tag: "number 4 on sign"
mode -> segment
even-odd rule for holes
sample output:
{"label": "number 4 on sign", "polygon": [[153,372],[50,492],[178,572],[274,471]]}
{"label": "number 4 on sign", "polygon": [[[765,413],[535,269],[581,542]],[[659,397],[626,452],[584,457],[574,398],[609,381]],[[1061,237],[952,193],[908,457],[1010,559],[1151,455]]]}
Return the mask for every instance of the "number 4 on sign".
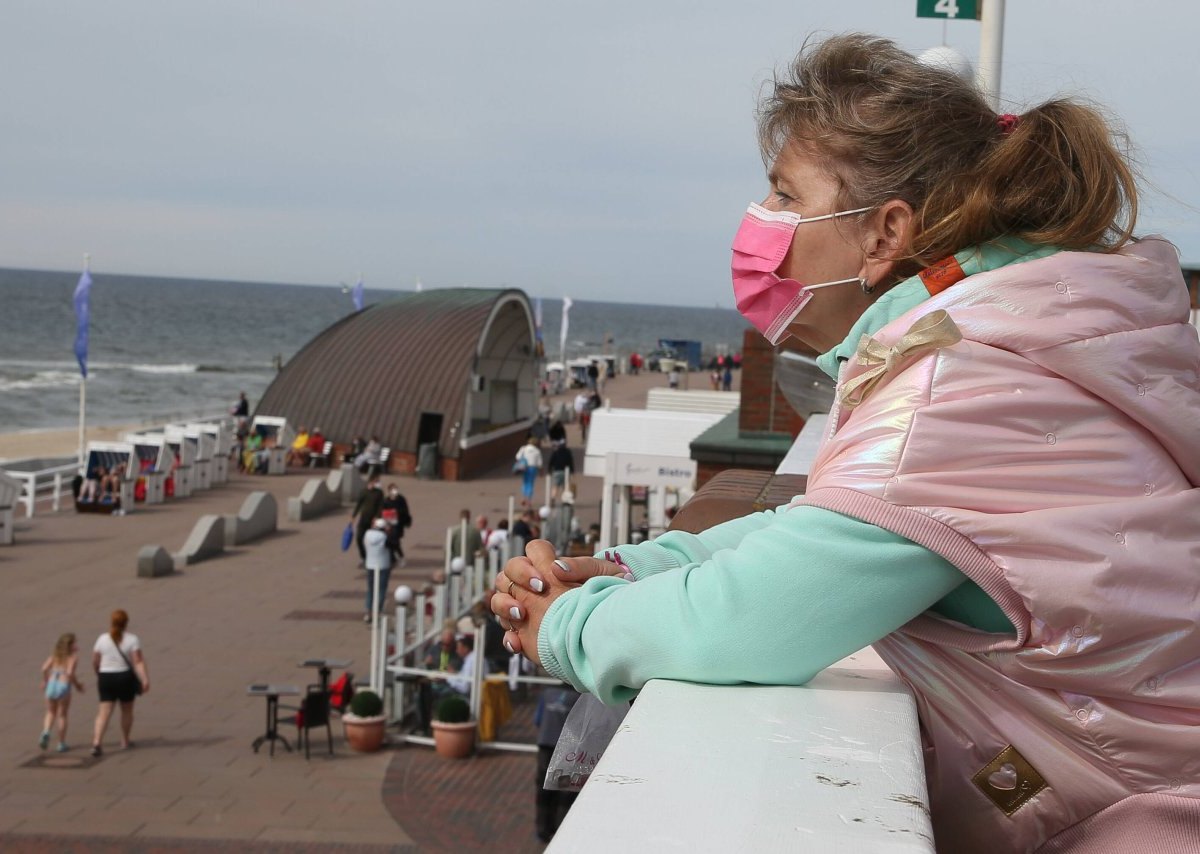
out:
{"label": "number 4 on sign", "polygon": [[978,20],[980,16],[980,0],[917,0],[917,16],[928,18],[959,19],[973,19]]}

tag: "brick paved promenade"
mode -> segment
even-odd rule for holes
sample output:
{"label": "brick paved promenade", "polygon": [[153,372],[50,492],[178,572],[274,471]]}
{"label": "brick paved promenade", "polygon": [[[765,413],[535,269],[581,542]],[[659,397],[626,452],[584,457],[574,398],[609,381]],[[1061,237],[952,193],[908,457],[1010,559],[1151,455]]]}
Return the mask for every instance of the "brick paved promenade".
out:
{"label": "brick paved promenade", "polygon": [[[192,497],[117,517],[45,511],[26,521],[18,510],[15,546],[0,548],[0,681],[7,687],[0,699],[0,851],[260,851],[538,851],[533,835],[534,755],[488,752],[461,762],[440,761],[429,748],[396,747],[365,756],[348,750],[335,723],[335,757],[322,756],[323,742],[315,733],[312,761],[300,754],[252,752],[249,742],[264,730],[264,699],[245,695],[246,685],[267,680],[303,686],[316,674],[296,665],[306,657],[346,657],[363,673],[369,662],[369,635],[361,620],[363,578],[354,555],[337,548],[349,512],[300,524],[285,521],[286,498],[299,493],[308,472],[278,477],[232,476],[229,483]],[[132,750],[118,751],[119,729],[115,715],[99,760],[87,755],[97,700],[89,650],[116,606],[130,612],[130,630],[142,638],[153,690],[137,701]],[[424,580],[441,565],[445,529],[462,506],[500,518],[518,481],[504,470],[487,478],[460,484],[396,478],[411,504],[415,523],[405,540],[408,568],[393,574],[393,583]],[[249,490],[269,489],[280,503],[280,532],[160,580],[136,578],[136,553],[146,543],[178,550],[201,514],[236,512]],[[36,746],[43,712],[38,668],[64,630],[78,634],[85,693],[73,699],[67,754],[43,753]],[[646,388],[666,380],[645,375],[609,383],[614,405],[643,406]],[[582,478],[578,505],[581,521],[598,520],[598,482]]]}

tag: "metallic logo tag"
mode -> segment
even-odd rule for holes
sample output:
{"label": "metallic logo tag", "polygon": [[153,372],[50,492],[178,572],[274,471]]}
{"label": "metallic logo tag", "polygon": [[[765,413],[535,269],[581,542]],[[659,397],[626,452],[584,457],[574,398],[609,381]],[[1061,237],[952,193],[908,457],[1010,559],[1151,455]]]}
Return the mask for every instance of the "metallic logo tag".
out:
{"label": "metallic logo tag", "polygon": [[997,807],[1010,816],[1048,785],[1040,773],[1010,744],[990,762],[972,777],[973,781],[980,789]]}

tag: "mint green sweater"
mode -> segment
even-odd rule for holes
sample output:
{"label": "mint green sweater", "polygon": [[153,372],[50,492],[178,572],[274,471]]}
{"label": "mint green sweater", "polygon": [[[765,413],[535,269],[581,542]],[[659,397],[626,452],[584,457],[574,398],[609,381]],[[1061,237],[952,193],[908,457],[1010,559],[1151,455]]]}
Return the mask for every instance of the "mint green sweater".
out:
{"label": "mint green sweater", "polygon": [[[596,578],[560,596],[549,609],[539,631],[538,652],[545,670],[610,704],[631,698],[649,679],[664,678],[715,684],[803,684],[825,667],[875,641],[927,610],[985,632],[1013,632],[1012,624],[985,593],[945,559],[892,532],[828,510],[801,506],[757,513],[721,524],[698,535],[670,531],[653,541],[617,549],[637,583],[611,577]],[[852,355],[862,334],[872,334],[928,297],[923,284],[915,276],[885,293],[857,322],[843,342],[817,361],[834,377],[839,363]],[[966,275],[1055,252],[1012,241],[964,251],[956,256]]]}

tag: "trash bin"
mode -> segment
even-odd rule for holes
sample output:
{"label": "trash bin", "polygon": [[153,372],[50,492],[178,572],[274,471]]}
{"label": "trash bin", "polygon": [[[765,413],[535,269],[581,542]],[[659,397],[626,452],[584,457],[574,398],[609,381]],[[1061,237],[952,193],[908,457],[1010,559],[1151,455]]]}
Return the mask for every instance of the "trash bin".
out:
{"label": "trash bin", "polygon": [[419,444],[416,475],[422,479],[438,479],[438,459],[436,442]]}

